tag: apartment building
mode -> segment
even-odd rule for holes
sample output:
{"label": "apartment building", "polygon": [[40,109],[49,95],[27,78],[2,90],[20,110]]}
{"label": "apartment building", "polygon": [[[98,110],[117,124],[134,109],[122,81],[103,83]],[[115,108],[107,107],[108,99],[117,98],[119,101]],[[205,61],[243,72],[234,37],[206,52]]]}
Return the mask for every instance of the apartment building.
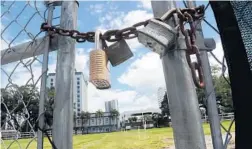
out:
{"label": "apartment building", "polygon": [[[81,111],[87,111],[88,109],[87,89],[88,82],[87,81],[85,78],[83,73],[81,72],[75,72],[74,78],[73,93],[73,107],[74,113],[76,116],[80,116]],[[49,73],[47,79],[47,87],[52,88],[50,87],[55,87],[56,79],[56,73]]]}

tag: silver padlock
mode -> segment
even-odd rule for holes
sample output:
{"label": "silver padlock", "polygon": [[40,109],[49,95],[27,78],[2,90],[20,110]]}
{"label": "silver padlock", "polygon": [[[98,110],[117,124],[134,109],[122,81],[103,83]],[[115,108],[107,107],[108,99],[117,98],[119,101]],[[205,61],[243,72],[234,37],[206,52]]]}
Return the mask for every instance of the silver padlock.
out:
{"label": "silver padlock", "polygon": [[175,44],[176,34],[176,30],[167,24],[163,22],[156,19],[150,19],[148,24],[143,28],[139,30],[138,31],[138,41],[144,45],[144,46],[149,48],[154,52],[158,53],[161,56],[163,56],[166,52],[168,50]]}
{"label": "silver padlock", "polygon": [[106,50],[106,53],[108,57],[108,59],[113,67],[114,67],[124,62],[133,56],[133,53],[132,53],[130,48],[124,39],[122,39],[114,43],[104,50]]}

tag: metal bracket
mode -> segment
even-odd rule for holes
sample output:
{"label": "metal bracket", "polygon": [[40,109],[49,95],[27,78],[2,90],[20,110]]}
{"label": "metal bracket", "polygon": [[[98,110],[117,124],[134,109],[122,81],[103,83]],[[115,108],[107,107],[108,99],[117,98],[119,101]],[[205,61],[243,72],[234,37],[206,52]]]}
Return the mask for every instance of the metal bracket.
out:
{"label": "metal bracket", "polygon": [[[44,4],[47,6],[51,4],[53,4],[53,6],[61,6],[62,5],[62,1],[56,0],[46,0],[48,1],[44,1]],[[79,2],[76,0],[75,1],[77,4],[79,8]]]}
{"label": "metal bracket", "polygon": [[46,0],[48,1],[44,1],[44,3],[46,6],[47,7],[51,4],[53,4],[53,6],[61,6],[62,5],[62,1],[54,0]]}
{"label": "metal bracket", "polygon": [[[207,38],[203,39],[197,39],[196,42],[197,47],[198,45],[199,51],[205,51],[209,52],[213,51],[216,47],[216,43],[214,39],[212,38]],[[185,38],[183,37],[178,37],[177,39],[177,43],[178,47],[176,48],[174,48],[175,44],[174,45],[169,48],[171,49],[166,50],[164,54],[159,56],[161,57],[159,58],[161,58],[168,53],[170,52],[168,51],[179,50],[187,50],[185,42]]]}

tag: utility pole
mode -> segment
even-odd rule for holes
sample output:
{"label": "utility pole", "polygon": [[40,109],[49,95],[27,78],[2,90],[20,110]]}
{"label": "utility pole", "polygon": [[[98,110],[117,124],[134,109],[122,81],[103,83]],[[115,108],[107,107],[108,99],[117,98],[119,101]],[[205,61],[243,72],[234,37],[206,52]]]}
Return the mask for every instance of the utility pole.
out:
{"label": "utility pole", "polygon": [[[202,61],[202,66],[204,79],[205,87],[205,94],[207,102],[207,112],[210,123],[211,133],[212,138],[213,146],[214,149],[222,149],[224,148],[220,125],[220,120],[219,118],[217,105],[216,101],[216,97],[214,89],[212,76],[211,73],[211,68],[210,66],[207,52],[201,49],[200,54]],[[198,41],[200,42],[204,41],[204,38],[201,25],[199,21],[196,22],[196,24],[199,24],[196,27],[196,40],[200,40]],[[194,1],[187,1],[187,5],[189,8],[196,7],[196,2]]]}
{"label": "utility pole", "polygon": [[[59,36],[58,45],[57,59],[56,74],[56,94],[54,104],[55,105],[53,113],[53,129],[52,134],[55,145],[58,149],[72,149],[73,143],[72,139],[73,131],[73,81],[75,65],[75,40],[70,37],[63,36]],[[72,30],[76,29],[77,25],[77,15],[78,1],[62,1],[60,27],[65,29]]]}
{"label": "utility pole", "polygon": [[[191,72],[186,59],[186,48],[184,41],[183,37],[180,33],[178,42],[178,49],[171,50],[165,55],[161,58],[162,60],[163,67],[166,84],[168,100],[169,100],[169,106],[171,111],[172,126],[174,131],[174,135],[175,147],[178,149],[206,149],[205,139],[204,136],[200,114],[197,96],[194,83],[193,82]],[[160,17],[168,10],[176,7],[176,1],[151,1],[154,17]],[[178,19],[176,15],[174,15],[174,18],[166,22],[174,28],[177,23]]]}

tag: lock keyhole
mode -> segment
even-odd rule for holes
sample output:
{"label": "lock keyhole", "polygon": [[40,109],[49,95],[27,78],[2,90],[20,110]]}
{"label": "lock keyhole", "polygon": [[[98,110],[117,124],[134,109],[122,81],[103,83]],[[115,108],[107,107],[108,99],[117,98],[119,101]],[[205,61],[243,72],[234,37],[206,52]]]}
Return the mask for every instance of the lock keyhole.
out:
{"label": "lock keyhole", "polygon": [[151,49],[152,47],[152,43],[151,42],[147,42],[147,44]]}

